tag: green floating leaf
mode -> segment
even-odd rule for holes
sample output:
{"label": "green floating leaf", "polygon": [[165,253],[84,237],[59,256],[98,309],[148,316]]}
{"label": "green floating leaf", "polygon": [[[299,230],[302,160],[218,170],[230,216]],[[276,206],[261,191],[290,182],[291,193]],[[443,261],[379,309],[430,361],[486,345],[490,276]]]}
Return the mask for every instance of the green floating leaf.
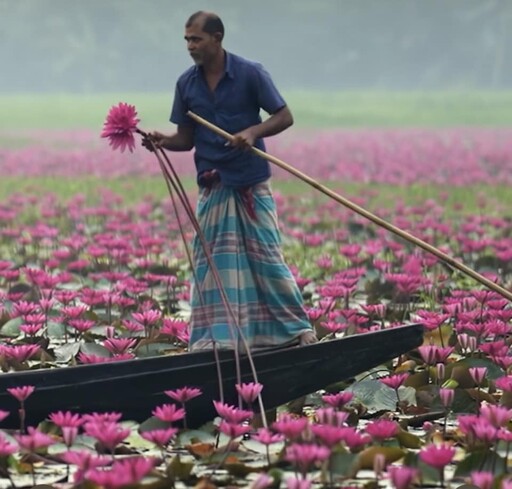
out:
{"label": "green floating leaf", "polygon": [[20,317],[16,317],[8,321],[4,324],[0,330],[1,334],[5,336],[13,337],[17,337],[20,333],[20,327],[24,320]]}
{"label": "green floating leaf", "polygon": [[184,446],[190,444],[199,442],[204,443],[215,443],[216,437],[211,433],[207,431],[203,430],[183,430],[178,434],[177,441],[179,445]]}
{"label": "green floating leaf", "polygon": [[385,458],[386,465],[393,463],[404,457],[407,452],[397,447],[371,446],[363,450],[359,455],[357,468],[360,470],[372,470],[374,466],[374,460],[376,456],[380,454],[384,456]]}
{"label": "green floating leaf", "polygon": [[[487,358],[481,358],[469,357],[458,361],[450,365],[451,368],[458,367],[463,367],[468,369],[468,376],[469,374],[469,368],[476,367],[487,367],[486,379],[490,380],[494,380],[504,375],[503,370],[496,364]],[[473,380],[470,387],[474,386]],[[447,368],[447,373],[449,370]]]}
{"label": "green floating leaf", "polygon": [[175,350],[177,349],[168,343],[147,343],[141,344],[137,347],[137,357],[141,358],[157,356],[161,355],[166,352],[171,350]]}
{"label": "green floating leaf", "polygon": [[[354,398],[366,407],[370,411],[393,411],[396,409],[397,397],[395,391],[376,379],[366,379],[352,385],[348,390],[354,392]],[[401,401],[406,401],[412,405],[416,405],[416,392],[414,388],[403,388],[399,389],[399,396]]]}
{"label": "green floating leaf", "polygon": [[80,351],[85,354],[91,355],[91,354],[103,357],[110,357],[110,352],[103,346],[97,343],[91,342],[83,342],[80,347]]}
{"label": "green floating leaf", "polygon": [[49,323],[48,321],[47,332],[49,337],[54,338],[61,338],[65,336],[65,325],[61,323],[50,321]]}
{"label": "green floating leaf", "polygon": [[258,470],[257,468],[246,465],[240,462],[235,462],[231,463],[227,462],[222,465],[222,468],[228,471],[229,474],[235,477],[241,478],[245,478],[249,474]]}
{"label": "green floating leaf", "polygon": [[58,362],[66,363],[76,356],[80,350],[82,342],[74,342],[72,343],[67,343],[55,348],[54,352],[55,356],[55,360]]}
{"label": "green floating leaf", "polygon": [[499,456],[496,452],[488,450],[479,450],[470,453],[461,461],[457,465],[454,476],[457,477],[463,477],[470,476],[471,473],[475,471],[487,471],[492,473],[495,475],[500,475],[507,471],[507,465],[504,457]]}
{"label": "green floating leaf", "polygon": [[358,460],[358,454],[347,453],[335,452],[331,455],[330,462],[330,469],[333,474],[340,475],[348,477],[352,477],[357,472]]}
{"label": "green floating leaf", "polygon": [[173,480],[177,480],[186,481],[190,479],[192,470],[193,470],[195,464],[192,462],[183,462],[178,453],[171,461],[168,465],[166,470],[167,476]]}
{"label": "green floating leaf", "polygon": [[401,445],[402,446],[411,449],[417,449],[421,448],[422,444],[421,438],[405,430],[401,429],[398,434],[397,438]]}
{"label": "green floating leaf", "polygon": [[418,454],[412,452],[408,452],[404,458],[403,465],[419,468],[418,469],[420,473],[422,487],[429,485],[437,485],[440,481],[440,474],[438,470],[426,464],[420,460]]}
{"label": "green floating leaf", "polygon": [[138,431],[141,433],[143,432],[155,430],[160,429],[167,429],[173,425],[169,422],[165,422],[154,416],[151,416],[139,425]]}

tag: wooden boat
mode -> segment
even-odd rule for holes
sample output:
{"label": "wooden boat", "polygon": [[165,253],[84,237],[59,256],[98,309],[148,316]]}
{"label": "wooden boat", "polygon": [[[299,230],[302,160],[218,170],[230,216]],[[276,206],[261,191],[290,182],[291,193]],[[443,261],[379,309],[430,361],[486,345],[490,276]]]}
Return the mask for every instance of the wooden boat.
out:
{"label": "wooden boat", "polygon": [[[173,356],[164,356],[102,364],[83,365],[56,369],[46,369],[0,374],[0,406],[11,413],[1,426],[20,426],[17,416],[19,404],[5,389],[12,387],[27,385],[35,386],[34,392],[26,401],[27,425],[33,425],[45,419],[49,413],[61,410],[68,410],[81,413],[88,412],[121,411],[124,419],[141,421],[151,417],[152,410],[157,406],[172,401],[163,391],[188,386],[201,388],[203,394],[187,403],[187,419],[189,427],[196,427],[216,417],[212,400],[219,400],[218,365],[220,369],[223,381],[224,401],[233,405],[239,405],[235,387],[237,380],[235,356],[232,351],[219,351],[219,364],[210,350]],[[275,407],[375,367],[420,345],[423,338],[423,328],[419,323],[356,335],[306,346],[281,349],[269,349],[253,352],[252,357],[256,367],[259,382],[264,385],[262,395],[265,408]],[[242,355],[240,362],[242,382],[254,381],[248,360]]]}

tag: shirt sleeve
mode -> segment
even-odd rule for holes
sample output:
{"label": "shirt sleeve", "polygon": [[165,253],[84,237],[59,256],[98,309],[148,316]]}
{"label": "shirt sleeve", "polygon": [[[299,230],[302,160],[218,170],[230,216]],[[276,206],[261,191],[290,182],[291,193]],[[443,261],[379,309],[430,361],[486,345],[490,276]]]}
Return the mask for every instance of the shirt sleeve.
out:
{"label": "shirt sleeve", "polygon": [[279,92],[269,74],[262,65],[256,65],[256,90],[259,106],[269,114],[273,114],[285,106],[286,106],[286,102]]}
{"label": "shirt sleeve", "polygon": [[179,86],[179,83],[177,83],[175,88],[175,92],[173,102],[170,118],[171,122],[177,125],[189,125],[193,122],[187,115],[188,110],[188,106],[183,98],[182,93]]}

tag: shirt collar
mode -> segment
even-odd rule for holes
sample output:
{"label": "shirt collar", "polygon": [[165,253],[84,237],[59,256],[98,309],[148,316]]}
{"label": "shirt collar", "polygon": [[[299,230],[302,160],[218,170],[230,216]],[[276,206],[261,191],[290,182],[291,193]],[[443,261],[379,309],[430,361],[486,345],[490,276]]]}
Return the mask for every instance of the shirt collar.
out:
{"label": "shirt collar", "polygon": [[[227,51],[224,51],[225,55],[225,71],[226,75],[232,79],[234,78],[234,68],[233,55]],[[196,76],[200,73],[202,73],[202,69],[200,66],[196,65],[194,67],[194,76]]]}

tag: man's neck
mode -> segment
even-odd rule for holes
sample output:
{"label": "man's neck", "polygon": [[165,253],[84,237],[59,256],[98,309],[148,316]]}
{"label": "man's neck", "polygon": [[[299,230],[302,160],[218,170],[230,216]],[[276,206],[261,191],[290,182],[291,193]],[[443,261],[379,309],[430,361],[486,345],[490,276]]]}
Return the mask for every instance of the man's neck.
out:
{"label": "man's neck", "polygon": [[223,73],[225,69],[225,50],[220,50],[217,56],[211,60],[211,62],[207,64],[203,64],[203,69],[206,74],[213,75],[217,75]]}

